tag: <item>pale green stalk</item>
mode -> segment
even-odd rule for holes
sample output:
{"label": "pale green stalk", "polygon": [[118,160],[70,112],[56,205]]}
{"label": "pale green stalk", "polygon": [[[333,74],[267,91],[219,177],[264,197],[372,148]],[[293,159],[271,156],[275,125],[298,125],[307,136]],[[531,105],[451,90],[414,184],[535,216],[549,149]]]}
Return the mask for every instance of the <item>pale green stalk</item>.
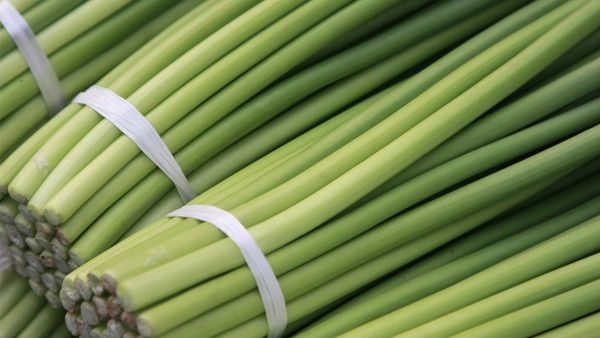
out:
{"label": "pale green stalk", "polygon": [[466,331],[459,333],[453,337],[492,337],[523,336],[529,336],[537,334],[577,318],[594,312],[600,310],[600,279],[577,288],[509,314]]}
{"label": "pale green stalk", "polygon": [[41,297],[37,296],[33,291],[28,291],[5,316],[0,319],[0,337],[4,338],[15,337],[28,325],[38,311],[41,310],[45,303],[45,300]]}
{"label": "pale green stalk", "polygon": [[546,332],[536,337],[545,338],[592,338],[600,334],[600,312],[596,312],[596,313],[589,315]]}
{"label": "pale green stalk", "polygon": [[600,242],[595,236],[600,230],[600,218],[596,217],[527,250],[492,266],[478,273],[429,296],[345,333],[342,337],[360,337],[366,335],[389,335],[398,334],[458,309],[550,271],[595,252],[600,246]]}
{"label": "pale green stalk", "polygon": [[18,302],[24,295],[28,292],[29,288],[26,281],[20,276],[13,271],[11,271],[8,278],[2,281],[2,291],[0,294],[0,318],[3,318]]}
{"label": "pale green stalk", "polygon": [[64,310],[58,310],[47,305],[41,310],[35,316],[19,334],[16,338],[44,338],[48,336],[48,333],[55,331],[59,325],[64,325]]}
{"label": "pale green stalk", "polygon": [[534,88],[538,87],[541,84],[545,84],[555,79],[559,74],[567,69],[571,68],[578,63],[580,64],[582,60],[589,57],[591,53],[596,52],[600,49],[600,30],[599,29],[575,46],[567,53],[548,66],[548,68],[542,71],[527,84],[520,89],[520,92],[527,92]]}
{"label": "pale green stalk", "polygon": [[[505,136],[549,115],[559,109],[593,91],[600,87],[600,57],[572,71],[544,86],[501,108],[488,114],[445,142],[392,179],[383,186],[372,192],[370,196],[375,196],[427,170],[469,151]],[[368,195],[365,200],[371,199]],[[524,110],[528,114],[523,114]]]}
{"label": "pale green stalk", "polygon": [[401,337],[420,337],[449,336],[488,322],[511,312],[521,309],[596,280],[600,278],[600,252],[552,271],[511,288],[432,321],[426,323],[420,326],[399,335]]}
{"label": "pale green stalk", "polygon": [[405,20],[411,15],[415,14],[416,11],[426,6],[431,0],[404,0],[389,8],[385,11],[371,18],[348,32],[307,59],[297,66],[298,71],[310,66],[343,50],[348,47],[361,42],[380,31],[390,27],[394,24]]}
{"label": "pale green stalk", "polygon": [[19,12],[20,13],[26,13],[29,9],[33,7],[37,4],[43,1],[44,0],[20,0],[18,1],[14,1],[13,5]]}

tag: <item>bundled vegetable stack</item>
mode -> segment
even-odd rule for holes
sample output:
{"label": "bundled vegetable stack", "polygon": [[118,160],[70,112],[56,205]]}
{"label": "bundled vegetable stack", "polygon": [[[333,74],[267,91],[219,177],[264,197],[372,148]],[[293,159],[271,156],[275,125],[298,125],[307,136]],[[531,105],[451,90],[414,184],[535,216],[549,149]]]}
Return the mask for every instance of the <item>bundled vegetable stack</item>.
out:
{"label": "bundled vegetable stack", "polygon": [[[130,99],[160,130],[166,130],[163,137],[186,174],[210,160],[189,177],[196,191],[201,191],[288,139],[455,43],[466,38],[520,5],[522,0],[498,6],[462,0],[426,9],[363,42],[330,57],[328,51],[321,51],[323,60],[314,54],[336,38],[353,29],[353,34],[359,36],[385,22],[410,14],[424,5],[422,1],[411,1],[395,6],[384,18],[376,17],[362,26],[363,22],[392,5],[393,1],[370,4],[363,2],[295,2],[265,1],[253,7],[251,2],[207,1],[172,25],[99,82],[121,94],[132,92]],[[13,221],[5,228],[14,245],[16,267],[27,277],[38,294],[44,294],[52,306],[60,307],[58,292],[64,275],[109,247],[123,237],[183,204],[172,184],[134,144],[95,112],[78,104],[71,104],[16,151],[0,167],[0,181],[11,197],[3,200],[6,218]],[[251,151],[238,152],[218,153],[236,141],[239,147],[250,147]],[[302,62],[306,64],[291,75],[262,91]],[[50,211],[55,201],[63,211]],[[448,9],[453,9],[454,15],[446,15]]]}
{"label": "bundled vegetable stack", "polygon": [[[294,329],[364,286],[541,193],[561,179],[573,180],[580,176],[572,171],[599,156],[599,101],[581,97],[597,89],[598,59],[594,54],[564,71],[560,69],[508,98],[562,55],[573,58],[574,46],[598,29],[599,3],[585,2],[560,4],[534,3],[511,15],[411,77],[373,99],[353,107],[358,114],[331,131],[325,123],[266,156],[203,193],[188,204],[214,205],[235,215],[257,241],[278,278],[286,299],[289,331]],[[211,225],[191,219],[166,217],[136,233],[67,276],[61,293],[64,306],[68,309],[67,324],[72,332],[86,330],[97,333],[181,336],[192,335],[262,336],[269,330],[254,279],[236,245]],[[594,226],[576,234],[588,240],[571,256],[577,258],[598,250],[597,236],[591,236]],[[573,105],[553,117],[521,131],[513,133],[575,101]],[[366,120],[385,112],[391,115],[372,126]],[[554,260],[546,269],[558,268],[563,260]],[[484,113],[489,113],[473,125],[467,126]],[[378,193],[368,194],[390,180]]]}
{"label": "bundled vegetable stack", "polygon": [[[597,267],[598,238],[597,206],[600,104],[600,3],[594,0],[504,1],[455,0],[449,1],[294,0],[236,1],[182,1],[155,19],[158,34],[119,65],[97,70],[99,75],[111,71],[98,82],[133,104],[159,133],[190,182],[191,190],[173,183],[127,136],[89,107],[72,102],[0,163],[0,191],[9,194],[0,201],[0,216],[5,225],[0,238],[8,248],[15,269],[53,307],[67,309],[66,326],[74,336],[266,336],[272,328],[257,283],[238,247],[213,225],[190,218],[165,216],[185,204],[215,206],[238,218],[257,243],[277,277],[285,299],[287,333],[327,336],[341,334],[451,334],[470,329],[483,333],[500,332],[504,316],[555,296],[575,305],[596,283],[572,297],[570,292],[598,278],[588,267]],[[390,279],[311,325],[307,325],[399,269]],[[534,334],[572,319],[558,315],[544,327],[536,326]],[[519,298],[538,286],[546,291],[508,305],[503,299]],[[498,284],[496,277],[523,265],[523,269]],[[554,288],[554,276],[565,281],[561,289]],[[577,195],[572,202],[560,201],[563,194]],[[145,2],[134,1],[114,16]],[[588,305],[577,317],[598,310]],[[585,193],[574,194],[574,183]]]}

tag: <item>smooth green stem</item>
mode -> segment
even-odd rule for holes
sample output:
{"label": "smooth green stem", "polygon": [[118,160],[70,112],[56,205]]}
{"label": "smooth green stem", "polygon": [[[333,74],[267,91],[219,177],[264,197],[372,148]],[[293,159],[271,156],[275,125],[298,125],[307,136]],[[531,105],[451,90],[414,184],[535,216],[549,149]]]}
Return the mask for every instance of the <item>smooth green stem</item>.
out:
{"label": "smooth green stem", "polygon": [[449,336],[482,324],[514,311],[521,309],[596,280],[600,278],[600,253],[585,258],[547,273],[463,308],[447,315],[403,333],[399,337],[418,337]]}
{"label": "smooth green stem", "polygon": [[20,338],[42,338],[47,337],[49,332],[53,332],[60,325],[64,324],[64,310],[58,310],[47,305],[40,311],[39,311],[35,317],[21,332],[17,337]]}
{"label": "smooth green stem", "polygon": [[[505,136],[549,115],[559,109],[600,87],[600,58],[566,74],[560,78],[485,116],[439,146],[392,179],[380,188],[375,190],[371,195],[375,196],[421,173],[469,151]],[[371,199],[368,195],[365,200]],[[525,110],[528,114],[522,114]]]}
{"label": "smooth green stem", "polygon": [[25,279],[13,272],[12,271],[10,275],[7,279],[2,281],[2,293],[0,293],[0,318],[3,318],[17,303],[27,292],[29,288]]}
{"label": "smooth green stem", "polygon": [[0,337],[7,338],[17,336],[30,322],[34,318],[38,311],[42,309],[46,301],[41,297],[37,296],[33,291],[29,291],[18,302],[5,316],[0,319]]}
{"label": "smooth green stem", "polygon": [[503,337],[519,335],[528,336],[537,334],[577,318],[594,312],[600,309],[600,279],[585,285],[522,309],[476,327],[458,334],[453,337],[471,337],[475,336],[496,337]]}
{"label": "smooth green stem", "polygon": [[538,337],[543,338],[591,338],[600,334],[600,311],[595,313],[581,318],[557,328],[553,329],[538,336]]}
{"label": "smooth green stem", "polygon": [[366,39],[370,36],[389,27],[398,22],[403,21],[418,10],[426,6],[431,0],[404,0],[384,11],[356,27],[316,53],[300,64],[297,68],[299,70],[306,68],[345,49]]}
{"label": "smooth green stem", "polygon": [[527,84],[520,89],[519,92],[526,93],[540,85],[552,81],[562,73],[566,71],[590,56],[594,51],[598,51],[600,47],[600,30],[598,30],[592,34],[575,46],[568,52],[564,55],[548,66],[548,68],[542,71]]}
{"label": "smooth green stem", "polygon": [[347,337],[360,337],[366,334],[373,335],[391,335],[400,333],[480,300],[545,273],[553,270],[597,251],[600,246],[600,242],[595,236],[600,230],[600,218],[596,217],[580,225],[474,275],[463,280],[438,292],[350,331],[342,336]]}

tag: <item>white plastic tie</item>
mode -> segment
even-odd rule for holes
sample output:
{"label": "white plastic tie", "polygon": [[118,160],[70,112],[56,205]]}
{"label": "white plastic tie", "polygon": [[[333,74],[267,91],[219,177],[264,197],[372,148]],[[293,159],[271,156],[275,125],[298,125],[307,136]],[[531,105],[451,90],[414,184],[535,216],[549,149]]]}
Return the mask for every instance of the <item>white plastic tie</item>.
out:
{"label": "white plastic tie", "polygon": [[5,0],[0,0],[0,21],[19,49],[38,85],[40,92],[44,99],[49,110],[51,116],[60,111],[65,105],[66,101],[58,79],[47,57],[35,37],[33,32],[27,23],[17,10],[13,7],[11,3]]}
{"label": "white plastic tie", "polygon": [[193,199],[196,195],[181,168],[160,136],[150,123],[132,104],[109,89],[94,85],[84,92],[78,94],[73,100],[73,102],[87,105],[93,109],[113,124],[127,136],[168,176],[175,185],[181,196],[182,200],[186,203]]}
{"label": "white plastic tie", "polygon": [[187,205],[167,215],[169,217],[176,217],[193,218],[213,224],[228,236],[239,248],[256,281],[257,286],[262,299],[269,328],[269,333],[268,337],[282,337],[287,323],[287,314],[284,296],[278,281],[268,261],[258,245],[246,228],[230,213],[214,206],[204,205]]}

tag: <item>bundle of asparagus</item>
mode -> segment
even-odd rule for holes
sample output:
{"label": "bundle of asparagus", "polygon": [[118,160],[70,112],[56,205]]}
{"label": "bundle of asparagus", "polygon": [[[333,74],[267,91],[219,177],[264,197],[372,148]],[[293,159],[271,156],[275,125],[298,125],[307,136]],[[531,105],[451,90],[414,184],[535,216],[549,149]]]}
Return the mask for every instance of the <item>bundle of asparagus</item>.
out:
{"label": "bundle of asparagus", "polygon": [[[47,0],[40,2],[31,8],[21,12],[36,36],[60,82],[60,86],[66,100],[70,100],[80,91],[85,89],[102,77],[145,43],[199,3],[191,0],[175,2],[155,1],[88,1],[84,3],[80,0]],[[36,130],[62,107],[53,107],[40,96],[40,90],[20,51],[15,48],[15,44],[5,29],[0,27],[0,100],[3,104],[0,108],[0,134],[2,138],[0,145],[0,161],[5,159]],[[23,10],[23,3],[15,1],[16,8]]]}
{"label": "bundle of asparagus", "polygon": [[[408,15],[405,20],[386,29],[321,61],[315,60],[301,68],[289,71],[334,39],[352,29],[353,36],[369,29],[359,25],[395,2],[357,3],[294,2],[265,1],[253,7],[251,2],[207,1],[171,26],[99,82],[122,94],[135,91],[129,98],[153,123],[173,153],[197,192],[201,192],[280,144],[449,47],[467,38],[522,5],[524,0],[495,5],[471,0],[453,0],[416,11],[423,2],[411,1],[391,7],[395,16]],[[118,139],[120,132],[90,109],[71,104],[0,165],[0,182],[11,194],[4,201],[10,235],[19,267],[38,293],[44,294],[52,306],[60,307],[58,292],[65,274],[104,251],[121,238],[152,222],[183,203],[170,182],[125,136]],[[330,130],[356,113],[356,109],[330,124]],[[386,116],[381,114],[369,123],[373,124]],[[192,65],[198,74],[195,78],[190,74]],[[247,147],[252,151],[238,151],[236,147]],[[168,65],[179,53],[183,55]],[[145,73],[140,74],[140,63]]]}
{"label": "bundle of asparagus", "polygon": [[[246,226],[269,260],[286,297],[290,331],[365,285],[516,206],[599,155],[598,101],[584,98],[555,117],[513,135],[505,136],[554,112],[597,88],[597,82],[558,98],[556,92],[599,64],[593,55],[534,91],[524,92],[494,109],[559,57],[598,28],[599,4],[593,1],[564,3],[539,2],[526,6],[406,80],[377,97],[354,107],[356,115],[332,129],[330,123],[323,124],[257,161],[198,196],[189,203],[215,205],[230,212]],[[162,218],[101,254],[66,277],[61,295],[70,332],[82,334],[76,322],[86,322],[85,331],[110,334],[173,335],[264,335],[269,332],[254,279],[236,245],[211,226],[192,219]],[[379,195],[364,196],[406,169],[413,177],[395,178]],[[498,121],[508,120],[525,109],[533,112],[499,129]],[[430,151],[446,141],[440,148],[454,149],[448,160]],[[478,135],[487,135],[477,144],[467,142]],[[487,112],[487,116],[469,127],[465,127]],[[416,161],[431,152],[428,161]],[[413,162],[425,171],[409,167]]]}

